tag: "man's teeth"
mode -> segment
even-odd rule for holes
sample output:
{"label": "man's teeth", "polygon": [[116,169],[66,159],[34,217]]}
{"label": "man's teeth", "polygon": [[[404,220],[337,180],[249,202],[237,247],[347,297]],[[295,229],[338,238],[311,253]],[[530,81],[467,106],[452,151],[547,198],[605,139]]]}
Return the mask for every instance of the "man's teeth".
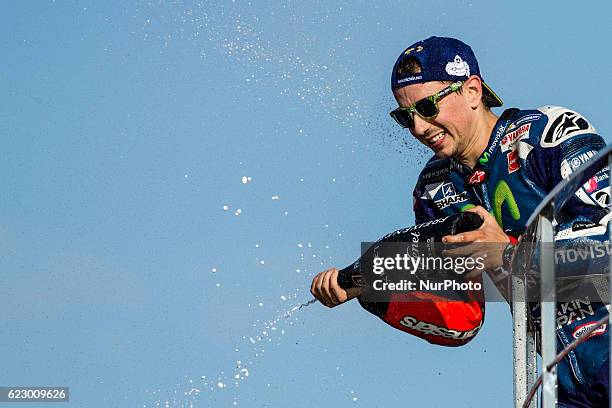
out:
{"label": "man's teeth", "polygon": [[433,143],[435,143],[442,138],[445,134],[445,132],[442,132],[432,138],[431,141]]}

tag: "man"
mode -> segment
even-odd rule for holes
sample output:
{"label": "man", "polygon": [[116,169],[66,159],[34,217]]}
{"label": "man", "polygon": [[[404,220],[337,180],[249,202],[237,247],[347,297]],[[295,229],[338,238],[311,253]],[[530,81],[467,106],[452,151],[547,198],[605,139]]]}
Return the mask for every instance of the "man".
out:
{"label": "man", "polygon": [[[392,89],[399,107],[390,114],[404,128],[436,154],[422,171],[414,191],[415,220],[418,224],[464,211],[476,212],[485,221],[477,230],[444,237],[444,242],[464,244],[480,242],[493,243],[510,242],[523,231],[527,220],[541,200],[565,177],[605,146],[604,141],[582,115],[564,108],[550,107],[531,110],[508,109],[498,118],[489,108],[503,105],[501,100],[483,81],[476,58],[470,47],[457,39],[432,37],[407,47],[396,62],[392,74]],[[558,366],[559,406],[568,407],[608,406],[609,332],[607,328],[580,345]],[[557,239],[603,238],[609,218],[609,181],[604,168],[591,180],[579,189],[568,205],[562,219],[557,220]],[[557,329],[559,350],[569,344],[586,325],[606,315],[605,305],[587,300],[589,312],[578,316],[571,307],[560,308]],[[317,275],[312,281],[311,293],[326,306],[333,307],[359,295],[359,289],[345,291],[337,285],[338,270],[331,269]],[[455,319],[480,324],[462,302],[454,302]],[[502,253],[495,253],[487,258],[488,270],[502,266]],[[479,318],[484,320],[484,304]]]}

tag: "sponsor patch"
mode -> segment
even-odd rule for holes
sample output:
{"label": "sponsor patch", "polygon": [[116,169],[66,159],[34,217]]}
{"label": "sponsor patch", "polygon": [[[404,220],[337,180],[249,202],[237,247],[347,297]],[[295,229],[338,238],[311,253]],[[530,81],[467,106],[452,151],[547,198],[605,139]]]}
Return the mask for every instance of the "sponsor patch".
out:
{"label": "sponsor patch", "polygon": [[436,203],[437,208],[441,210],[446,208],[453,204],[463,202],[468,200],[468,196],[467,192],[461,192],[461,193],[454,195],[449,196],[439,200],[434,201],[435,205]]}
{"label": "sponsor patch", "polygon": [[572,300],[568,302],[558,303],[557,306],[557,328],[564,326],[562,325],[570,324],[575,321],[579,321],[590,316],[595,316],[595,310],[590,299],[587,295],[585,298],[580,298]]}
{"label": "sponsor patch", "polygon": [[596,150],[591,150],[579,154],[575,156],[570,159],[563,159],[561,163],[561,174],[563,178],[567,178],[574,171],[584,163],[585,163],[593,157],[598,153]]}
{"label": "sponsor patch", "polygon": [[476,185],[480,184],[486,180],[486,172],[482,170],[475,170],[470,176],[468,180],[468,184],[472,185]]}
{"label": "sponsor patch", "polygon": [[525,123],[532,122],[539,120],[541,118],[542,114],[538,113],[539,114],[530,114],[522,117],[512,124],[515,128],[516,127],[520,126]]}
{"label": "sponsor patch", "polygon": [[593,177],[587,181],[583,186],[587,192],[591,193],[592,192],[596,190],[598,185],[597,181],[595,177]]}
{"label": "sponsor patch", "polygon": [[598,224],[595,223],[590,221],[577,221],[572,224],[572,231],[578,231],[592,228],[597,226]]}
{"label": "sponsor patch", "polygon": [[476,335],[481,328],[482,322],[472,330],[466,331],[461,331],[439,326],[435,324],[419,320],[412,316],[408,315],[398,322],[403,326],[422,333],[426,335],[440,336],[443,337],[457,340],[470,338]]}
{"label": "sponsor patch", "polygon": [[422,75],[418,75],[420,76],[413,76],[405,78],[402,79],[397,81],[398,84],[406,82],[411,81],[421,80],[422,79]]}
{"label": "sponsor patch", "polygon": [[590,193],[598,189],[599,185],[601,182],[609,179],[609,170],[607,166],[603,169],[597,173],[582,186],[589,193]]}
{"label": "sponsor patch", "polygon": [[492,141],[487,150],[483,153],[479,159],[479,163],[482,165],[486,165],[488,162],[492,153],[493,153],[497,146],[499,142],[501,137],[504,133],[508,127],[508,123],[497,128],[495,135]]}
{"label": "sponsor patch", "polygon": [[515,130],[507,134],[501,139],[500,146],[502,152],[506,152],[514,149],[515,143],[529,135],[529,131],[532,124],[528,123],[521,126]]}
{"label": "sponsor patch", "polygon": [[404,52],[405,55],[409,55],[412,51],[419,52],[423,50],[424,48],[423,46],[419,45],[418,46],[406,49]]}
{"label": "sponsor patch", "polygon": [[479,160],[479,162],[482,166],[483,165],[487,164],[489,160],[490,154],[489,152],[485,152],[481,157]]}
{"label": "sponsor patch", "polygon": [[597,173],[595,175],[595,181],[598,183],[605,180],[608,180],[610,175],[609,168],[607,165],[606,167],[601,170]]}
{"label": "sponsor patch", "polygon": [[454,187],[452,183],[444,183],[442,187],[442,192],[444,197],[448,197],[456,195],[456,192]]}
{"label": "sponsor patch", "polygon": [[[581,325],[576,328],[573,333],[573,338],[577,339],[581,337],[585,334],[588,329],[596,325],[596,323],[587,323],[582,325]],[[605,324],[600,327],[594,330],[589,336],[589,338],[600,335],[604,334],[608,325]]]}
{"label": "sponsor patch", "polygon": [[444,168],[440,168],[430,171],[429,171],[422,176],[421,179],[424,182],[430,182],[435,180],[436,181],[440,179],[445,179],[446,177],[450,172],[450,168],[448,167],[442,167]]}
{"label": "sponsor patch", "polygon": [[454,60],[447,63],[445,68],[446,72],[450,75],[457,76],[465,76],[470,77],[470,68],[468,64],[458,55],[454,56]]}
{"label": "sponsor patch", "polygon": [[516,171],[521,167],[519,158],[518,154],[519,153],[515,150],[509,152],[507,156],[508,164],[508,173],[512,173]]}

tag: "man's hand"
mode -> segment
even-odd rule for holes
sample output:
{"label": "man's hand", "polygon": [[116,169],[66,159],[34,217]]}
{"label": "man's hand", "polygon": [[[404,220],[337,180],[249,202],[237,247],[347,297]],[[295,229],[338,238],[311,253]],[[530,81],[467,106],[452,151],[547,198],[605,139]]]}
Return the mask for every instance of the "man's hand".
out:
{"label": "man's hand", "polygon": [[343,303],[357,296],[361,293],[361,288],[352,288],[345,290],[340,287],[337,282],[338,272],[337,268],[332,268],[316,275],[313,280],[311,286],[311,292],[313,296],[326,306],[331,308]]}
{"label": "man's hand", "polygon": [[[483,220],[483,224],[476,230],[453,235],[448,235],[443,237],[443,242],[449,244],[457,244],[461,245],[460,247],[444,251],[444,255],[451,256],[469,256],[473,258],[480,257],[484,258],[485,270],[491,270],[502,266],[503,262],[502,254],[505,247],[504,243],[509,243],[510,239],[497,223],[495,218],[480,205],[466,211],[478,214]],[[483,270],[474,270],[473,272],[466,275],[466,278],[472,278],[481,273]]]}

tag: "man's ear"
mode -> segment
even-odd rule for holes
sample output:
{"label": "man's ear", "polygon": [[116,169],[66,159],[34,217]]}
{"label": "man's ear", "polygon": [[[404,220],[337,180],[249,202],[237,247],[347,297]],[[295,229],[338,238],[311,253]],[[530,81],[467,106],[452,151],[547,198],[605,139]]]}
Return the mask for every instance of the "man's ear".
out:
{"label": "man's ear", "polygon": [[472,109],[476,110],[482,102],[482,82],[480,78],[475,75],[471,75],[464,83],[464,93],[466,96],[469,105]]}

